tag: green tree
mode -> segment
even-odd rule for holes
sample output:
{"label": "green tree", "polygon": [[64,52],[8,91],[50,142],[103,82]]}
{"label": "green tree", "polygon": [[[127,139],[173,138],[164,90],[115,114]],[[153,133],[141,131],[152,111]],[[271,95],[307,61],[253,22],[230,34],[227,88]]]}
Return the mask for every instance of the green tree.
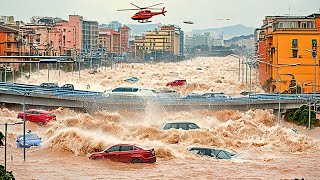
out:
{"label": "green tree", "polygon": [[3,165],[0,165],[0,180],[15,180],[14,175],[11,173],[13,172],[5,171],[5,169]]}

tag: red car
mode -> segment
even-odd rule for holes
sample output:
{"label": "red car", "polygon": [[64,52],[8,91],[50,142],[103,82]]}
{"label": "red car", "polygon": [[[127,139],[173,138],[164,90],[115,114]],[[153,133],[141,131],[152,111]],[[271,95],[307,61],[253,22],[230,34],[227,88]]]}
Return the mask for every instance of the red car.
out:
{"label": "red car", "polygon": [[[38,125],[42,125],[46,124],[50,121],[52,120],[56,120],[56,115],[54,115],[54,114],[44,110],[31,109],[25,112],[25,117],[26,121],[34,122],[38,124]],[[18,118],[19,118],[23,119],[24,115],[23,111],[18,114]]]}
{"label": "red car", "polygon": [[114,161],[129,163],[152,163],[156,162],[156,158],[154,149],[149,149],[147,150],[138,146],[129,144],[117,144],[101,152],[96,152],[90,155],[89,159],[108,159]]}
{"label": "red car", "polygon": [[176,81],[169,82],[165,85],[167,86],[181,86],[186,84],[186,80],[174,80]]}

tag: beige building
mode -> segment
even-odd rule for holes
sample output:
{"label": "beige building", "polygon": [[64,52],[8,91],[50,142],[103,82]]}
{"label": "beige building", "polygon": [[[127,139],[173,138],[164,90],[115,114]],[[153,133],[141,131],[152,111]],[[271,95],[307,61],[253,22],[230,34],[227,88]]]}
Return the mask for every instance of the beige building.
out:
{"label": "beige building", "polygon": [[181,34],[177,32],[177,28],[175,26],[171,25],[169,26],[164,26],[160,27],[158,31],[155,31],[147,32],[141,37],[135,38],[134,46],[135,50],[143,51],[145,53],[150,53],[154,51],[158,51],[169,52],[175,55],[177,55],[181,54],[181,46],[180,48],[181,40]]}

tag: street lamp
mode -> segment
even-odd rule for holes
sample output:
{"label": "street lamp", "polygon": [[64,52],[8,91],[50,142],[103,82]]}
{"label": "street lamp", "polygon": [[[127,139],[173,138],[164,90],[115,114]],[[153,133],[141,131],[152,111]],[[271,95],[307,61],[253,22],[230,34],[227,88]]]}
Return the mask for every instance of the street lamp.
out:
{"label": "street lamp", "polygon": [[21,122],[11,123],[1,123],[0,125],[4,125],[5,127],[5,158],[4,162],[5,160],[5,166],[4,164],[5,168],[5,172],[6,171],[7,157],[7,127],[8,125],[12,125],[23,124],[22,120]]}
{"label": "street lamp", "polygon": [[[16,90],[10,90],[18,93],[21,95],[23,95],[23,105],[22,103],[23,111],[23,136],[25,137],[26,127],[26,120],[25,113],[26,109],[25,107],[26,105],[25,100],[27,95],[30,95],[30,92],[23,92]],[[25,138],[24,138],[23,142],[23,146],[24,150],[23,151],[23,156],[25,162],[26,159],[26,150],[25,146],[26,142],[25,143]]]}
{"label": "street lamp", "polygon": [[238,58],[239,61],[238,66],[239,66],[238,69],[238,79],[240,83],[240,72],[241,74],[240,70],[241,66],[240,68],[240,58],[241,60],[240,56],[232,54],[229,56],[232,56],[236,58]]}
{"label": "street lamp", "polygon": [[314,59],[314,96],[316,93],[316,52],[314,56],[314,52],[315,51],[306,49],[306,51],[311,52]]}

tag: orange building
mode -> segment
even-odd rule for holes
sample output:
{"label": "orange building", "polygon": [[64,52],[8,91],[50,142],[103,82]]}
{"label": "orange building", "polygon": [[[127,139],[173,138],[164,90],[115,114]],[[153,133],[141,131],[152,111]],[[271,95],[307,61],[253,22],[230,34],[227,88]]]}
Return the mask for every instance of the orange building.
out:
{"label": "orange building", "polygon": [[[259,71],[260,83],[263,85],[264,89],[270,92],[297,92],[301,90],[303,93],[314,92],[313,85],[320,86],[320,68],[319,63],[320,55],[313,57],[312,52],[308,51],[316,47],[319,47],[320,39],[320,31],[317,25],[318,18],[310,16],[305,17],[303,16],[294,17],[290,16],[267,16],[264,21],[264,25],[260,28],[258,43],[257,54],[260,55],[260,60],[265,62],[259,64]],[[315,91],[319,91],[318,86]],[[314,77],[316,77],[316,81],[314,81]]]}
{"label": "orange building", "polygon": [[12,56],[19,55],[18,37],[19,31],[13,28],[12,28],[5,26],[1,26],[0,24],[0,56]]}
{"label": "orange building", "polygon": [[120,54],[124,53],[128,51],[129,43],[129,34],[130,28],[124,25],[125,26],[120,27],[118,32],[112,29],[100,29],[99,32],[99,45],[104,48],[108,51],[112,53],[116,53]]}

